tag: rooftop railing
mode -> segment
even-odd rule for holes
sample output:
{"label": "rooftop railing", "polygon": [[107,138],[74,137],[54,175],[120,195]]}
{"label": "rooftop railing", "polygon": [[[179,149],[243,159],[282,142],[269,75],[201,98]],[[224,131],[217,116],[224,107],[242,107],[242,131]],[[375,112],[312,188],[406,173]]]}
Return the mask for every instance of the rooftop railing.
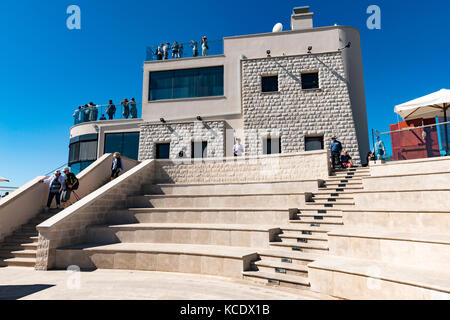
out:
{"label": "rooftop railing", "polygon": [[450,122],[445,122],[435,123],[434,120],[430,121],[426,121],[423,125],[411,127],[403,127],[403,123],[391,126],[391,131],[385,132],[380,132],[373,129],[372,136],[373,150],[375,153],[375,160],[393,161],[397,161],[418,159],[438,157],[446,156],[450,155]]}
{"label": "rooftop railing", "polygon": [[73,115],[74,119],[74,125],[88,122],[103,121],[113,120],[130,119],[137,119],[142,117],[142,103],[133,102],[129,102],[126,104],[121,103],[109,105],[100,105],[85,107],[83,109],[75,111]]}
{"label": "rooftop railing", "polygon": [[219,55],[223,54],[223,40],[207,40],[207,48],[203,47],[200,41],[194,41],[178,43],[178,46],[171,43],[168,47],[169,49],[165,51],[162,49],[158,50],[160,47],[160,45],[151,46],[147,47],[146,61],[169,60],[179,59],[186,58],[192,58],[206,56],[210,56]]}

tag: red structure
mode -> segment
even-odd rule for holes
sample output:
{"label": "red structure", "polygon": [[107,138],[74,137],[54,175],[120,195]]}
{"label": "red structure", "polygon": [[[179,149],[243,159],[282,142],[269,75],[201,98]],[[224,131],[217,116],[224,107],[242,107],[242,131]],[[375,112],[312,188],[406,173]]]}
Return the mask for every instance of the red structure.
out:
{"label": "red structure", "polygon": [[[404,160],[408,160],[424,158],[436,157],[440,156],[438,136],[436,126],[432,127],[415,129],[391,133],[391,138],[393,157],[393,161]],[[409,128],[419,127],[421,126],[435,124],[436,122],[435,118],[429,119],[419,119],[403,121],[390,126],[390,131],[394,131]]]}

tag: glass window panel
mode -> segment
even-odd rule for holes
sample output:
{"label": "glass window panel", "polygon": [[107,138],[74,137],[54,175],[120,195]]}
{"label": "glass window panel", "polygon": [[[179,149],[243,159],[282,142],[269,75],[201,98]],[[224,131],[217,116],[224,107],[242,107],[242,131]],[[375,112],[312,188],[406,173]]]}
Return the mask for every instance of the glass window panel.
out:
{"label": "glass window panel", "polygon": [[305,151],[309,151],[322,150],[324,149],[324,138],[322,137],[305,137]]}
{"label": "glass window panel", "polygon": [[191,158],[207,158],[207,142],[205,141],[201,142],[192,142],[191,145]]}
{"label": "glass window panel", "polygon": [[173,85],[174,71],[164,71],[162,72],[152,72],[150,75],[150,100],[154,100],[173,99]]}
{"label": "glass window panel", "polygon": [[262,92],[277,92],[278,90],[278,76],[263,76],[262,79]]}
{"label": "glass window panel", "polygon": [[169,159],[170,157],[170,143],[166,143],[162,144],[156,144],[156,159]]}
{"label": "glass window panel", "polygon": [[197,78],[198,73],[197,69],[191,69],[187,70],[178,70],[174,72],[173,91],[173,97],[174,99],[178,98],[195,97],[197,96],[197,86],[198,76]]}
{"label": "glass window panel", "polygon": [[119,133],[115,134],[106,134],[105,137],[105,146],[104,153],[112,153],[119,152],[124,149],[123,148],[123,135],[122,133]]}
{"label": "glass window panel", "polygon": [[97,141],[91,141],[87,142],[81,142],[80,145],[80,155],[79,160],[82,161],[88,161],[95,160],[97,157]]}
{"label": "glass window panel", "polygon": [[302,89],[310,89],[319,88],[319,76],[317,72],[315,73],[303,73],[301,76],[302,85]]}
{"label": "glass window panel", "polygon": [[123,147],[121,151],[119,151],[122,155],[131,159],[137,160],[138,158],[139,144],[139,139],[140,133],[138,132],[133,132],[129,133],[124,133],[123,136]]}
{"label": "glass window panel", "polygon": [[74,162],[78,162],[79,161],[80,147],[80,143],[78,142],[70,145],[69,150],[69,164]]}
{"label": "glass window panel", "polygon": [[266,155],[275,154],[281,154],[281,139],[279,138],[268,138],[263,140],[263,154],[268,154]]}

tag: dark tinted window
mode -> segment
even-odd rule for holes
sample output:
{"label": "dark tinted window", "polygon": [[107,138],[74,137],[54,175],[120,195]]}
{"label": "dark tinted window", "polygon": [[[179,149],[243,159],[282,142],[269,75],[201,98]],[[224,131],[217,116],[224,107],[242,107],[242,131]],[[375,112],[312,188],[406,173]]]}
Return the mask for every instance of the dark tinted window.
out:
{"label": "dark tinted window", "polygon": [[156,144],[156,159],[169,159],[170,157],[170,143],[165,143],[161,144]]}
{"label": "dark tinted window", "polygon": [[71,141],[77,141],[71,143],[69,147],[69,166],[77,162],[84,161],[95,161],[97,158],[97,135],[93,136],[90,135],[90,139],[94,138],[96,140],[91,140],[89,141],[82,136],[77,139]]}
{"label": "dark tinted window", "polygon": [[268,138],[263,140],[263,154],[268,154],[266,155],[275,154],[280,154],[281,152],[281,139],[279,138]]}
{"label": "dark tinted window", "polygon": [[277,75],[275,76],[263,76],[262,79],[262,92],[274,92],[278,91],[278,77]]}
{"label": "dark tinted window", "polygon": [[84,161],[82,162],[78,162],[71,165],[70,166],[72,174],[73,172],[76,176],[77,175],[82,171],[85,169],[95,161]]}
{"label": "dark tinted window", "polygon": [[140,132],[132,132],[128,133],[121,133],[105,134],[105,144],[104,153],[112,153],[119,152],[123,156],[136,160],[138,159],[139,144],[139,140]]}
{"label": "dark tinted window", "polygon": [[316,71],[315,73],[305,73],[301,74],[302,88],[303,89],[310,89],[319,88],[319,75]]}
{"label": "dark tinted window", "polygon": [[305,137],[305,151],[323,150],[324,148],[324,142],[323,137]]}
{"label": "dark tinted window", "polygon": [[204,142],[192,142],[191,145],[191,158],[206,158],[207,156],[207,142],[203,141]]}
{"label": "dark tinted window", "polygon": [[150,73],[150,87],[149,100],[152,101],[157,100],[172,99],[217,96],[223,96],[224,92],[224,83],[223,66],[214,67],[190,69],[153,72]]}

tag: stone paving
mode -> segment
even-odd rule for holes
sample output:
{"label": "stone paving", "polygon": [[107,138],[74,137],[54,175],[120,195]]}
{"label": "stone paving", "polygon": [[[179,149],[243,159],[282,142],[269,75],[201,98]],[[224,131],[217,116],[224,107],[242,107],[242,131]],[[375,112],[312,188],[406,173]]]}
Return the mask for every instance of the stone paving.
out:
{"label": "stone paving", "polygon": [[97,270],[92,272],[48,271],[36,271],[29,268],[13,267],[0,268],[0,300],[8,299],[39,300],[174,300],[307,300],[330,299],[330,297],[305,290],[298,290],[286,288],[278,288],[250,283],[242,280],[232,280],[220,277],[175,273],[154,272],[119,270]]}

